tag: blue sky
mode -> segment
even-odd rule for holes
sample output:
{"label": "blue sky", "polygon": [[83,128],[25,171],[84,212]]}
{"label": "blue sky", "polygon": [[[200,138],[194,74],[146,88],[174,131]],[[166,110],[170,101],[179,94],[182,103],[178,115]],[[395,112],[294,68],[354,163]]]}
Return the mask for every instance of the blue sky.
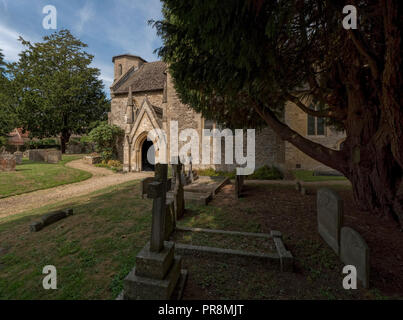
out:
{"label": "blue sky", "polygon": [[[25,39],[34,42],[41,41],[43,36],[65,28],[69,29],[72,34],[88,45],[87,52],[94,55],[93,65],[101,70],[101,78],[105,85],[105,90],[109,97],[109,87],[113,80],[113,70],[112,57],[119,54],[128,53],[139,55],[148,61],[154,61],[159,59],[152,51],[161,46],[161,40],[157,37],[155,29],[147,24],[148,19],[161,19],[161,4],[159,0],[38,0],[0,0],[0,46],[7,62],[17,61],[22,47],[17,40],[20,35]],[[41,12],[46,5],[54,5],[57,10],[57,30],[45,30],[42,26],[42,21],[46,15]]]}

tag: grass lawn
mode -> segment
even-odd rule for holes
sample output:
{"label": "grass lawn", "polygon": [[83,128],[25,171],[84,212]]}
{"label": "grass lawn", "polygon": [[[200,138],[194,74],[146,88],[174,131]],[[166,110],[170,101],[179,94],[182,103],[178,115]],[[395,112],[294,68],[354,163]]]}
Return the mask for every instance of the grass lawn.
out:
{"label": "grass lawn", "polygon": [[329,181],[346,180],[348,179],[343,176],[315,176],[313,175],[313,171],[307,170],[294,170],[293,173],[296,179],[305,182],[312,182]]}
{"label": "grass lawn", "polygon": [[[114,299],[122,288],[122,280],[133,267],[135,256],[148,240],[150,221],[151,200],[141,199],[140,195],[139,182],[135,181],[101,190],[74,200],[74,205],[66,201],[57,205],[53,205],[0,220],[0,246],[6,251],[0,258],[0,299]],[[67,207],[74,209],[74,215],[58,222],[36,233],[29,232],[29,223],[38,220],[40,215],[54,209]],[[42,268],[46,265],[53,265],[58,269],[58,290],[43,290],[42,285]]]}
{"label": "grass lawn", "polygon": [[16,172],[0,172],[0,198],[2,198],[34,191],[42,189],[52,188],[57,186],[81,181],[90,178],[92,174],[78,169],[70,168],[65,166],[66,162],[78,159],[82,156],[67,155],[63,155],[62,160],[57,164],[50,164],[42,162],[34,162],[24,159],[22,164],[16,166]]}
{"label": "grass lawn", "polygon": [[[122,289],[122,280],[135,264],[135,256],[149,239],[151,219],[151,199],[141,199],[139,181],[132,181],[121,185],[107,188],[82,197],[10,217],[0,219],[0,276],[0,299],[114,299]],[[233,199],[233,186],[227,185],[208,206],[189,206],[186,215],[178,224],[184,226],[254,232],[268,232],[272,229],[283,231],[285,243],[294,255],[296,260],[294,273],[280,273],[267,266],[251,264],[234,264],[227,261],[189,256],[184,257],[183,265],[190,273],[184,293],[184,299],[381,299],[389,297],[382,291],[383,271],[374,266],[371,289],[346,290],[342,288],[342,265],[335,254],[320,238],[315,230],[316,218],[313,212],[315,202],[310,197],[297,194],[292,186],[275,185],[254,187],[248,190],[245,197],[238,200]],[[38,220],[39,216],[52,209],[74,208],[74,215],[58,222],[36,233],[29,233],[29,224]],[[46,265],[53,265],[57,268],[58,290],[43,290],[42,285],[42,268]],[[394,255],[382,256],[382,251],[377,251],[372,242],[368,243],[374,251],[371,262],[381,259],[385,270],[393,269],[387,259],[395,259]],[[187,238],[185,242],[195,242],[220,246],[223,239],[205,238]],[[228,240],[230,245],[249,248],[256,243],[245,243],[245,238],[240,242],[233,238]],[[383,282],[390,286],[397,287],[399,273],[394,275],[395,283]],[[352,192],[346,188],[338,186],[338,192]],[[372,240],[379,243],[379,237]],[[367,231],[374,235],[372,228]]]}

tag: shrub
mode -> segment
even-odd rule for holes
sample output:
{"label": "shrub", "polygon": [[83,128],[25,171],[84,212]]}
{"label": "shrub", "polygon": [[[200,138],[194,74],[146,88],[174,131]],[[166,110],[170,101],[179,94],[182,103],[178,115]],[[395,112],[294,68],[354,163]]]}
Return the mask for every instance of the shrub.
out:
{"label": "shrub", "polygon": [[118,146],[121,139],[124,135],[124,131],[119,127],[115,125],[110,125],[104,122],[95,128],[91,130],[88,137],[89,141],[95,144],[95,150],[100,153],[103,160],[107,161],[113,159],[117,159],[118,153]]}
{"label": "shrub", "polygon": [[121,162],[117,160],[109,160],[107,163],[107,164],[109,167],[113,167],[117,168],[122,166]]}
{"label": "shrub", "polygon": [[235,178],[236,173],[235,172],[235,171],[228,172],[224,171],[216,171],[216,170],[212,168],[207,168],[209,169],[202,169],[197,171],[199,176],[221,176],[228,177],[231,179]]}
{"label": "shrub", "polygon": [[7,138],[3,136],[0,136],[0,147],[1,149],[4,145],[4,148],[7,144]]}
{"label": "shrub", "polygon": [[47,149],[54,148],[59,149],[61,148],[60,144],[58,144],[57,140],[52,138],[45,138],[43,139],[39,139],[27,141],[25,144],[26,149]]}
{"label": "shrub", "polygon": [[[266,165],[257,169],[256,169],[252,175],[247,176],[247,179],[258,180],[276,180],[283,179],[283,175],[281,171],[275,167],[274,166],[270,167]],[[208,168],[210,169],[206,169],[198,170],[198,174],[201,176],[223,176],[231,178],[229,179],[234,179],[236,175],[236,171],[235,170],[230,172],[221,171],[217,171],[212,168]]]}
{"label": "shrub", "polygon": [[265,165],[261,167],[257,169],[256,169],[252,175],[248,176],[248,179],[265,180],[276,180],[283,179],[283,175],[281,171],[277,168],[273,166],[271,167]]}

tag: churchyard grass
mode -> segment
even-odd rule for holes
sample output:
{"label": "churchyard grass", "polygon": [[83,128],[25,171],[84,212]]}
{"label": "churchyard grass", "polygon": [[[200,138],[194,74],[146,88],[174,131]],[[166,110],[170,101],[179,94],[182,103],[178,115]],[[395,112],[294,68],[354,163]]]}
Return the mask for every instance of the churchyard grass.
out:
{"label": "churchyard grass", "polygon": [[311,182],[330,181],[346,180],[348,179],[343,176],[315,176],[313,175],[313,171],[307,170],[294,170],[293,173],[296,179],[305,182]]}
{"label": "churchyard grass", "polygon": [[57,164],[51,164],[43,162],[34,162],[24,159],[22,164],[16,166],[16,171],[12,172],[0,172],[0,198],[2,198],[34,191],[38,190],[51,188],[61,185],[73,183],[85,180],[91,177],[92,174],[78,169],[70,168],[64,165],[68,162],[81,158],[81,156],[71,155],[63,155],[62,160]]}
{"label": "churchyard grass", "polygon": [[[123,184],[96,191],[91,194],[20,214],[0,219],[0,244],[4,251],[0,255],[0,299],[114,299],[122,289],[123,279],[134,266],[136,256],[150,238],[152,199],[140,199],[140,181],[131,181]],[[273,229],[282,231],[284,241],[296,259],[296,270],[292,273],[281,273],[273,268],[256,264],[237,265],[213,259],[187,255],[184,259],[184,267],[190,272],[183,299],[378,299],[387,298],[385,294],[374,287],[369,290],[343,290],[341,264],[334,253],[311,229],[317,223],[310,206],[301,207],[301,201],[313,202],[311,198],[297,194],[292,186],[278,185],[263,186],[257,185],[240,201],[230,200],[233,192],[227,189],[233,186],[227,185],[208,206],[187,205],[187,212],[178,225],[182,226],[266,233]],[[29,232],[29,225],[46,212],[73,207],[74,215],[55,223],[36,233]],[[58,290],[43,290],[42,285],[44,265],[53,265],[57,268]],[[204,244],[219,247],[213,240],[199,238]],[[241,243],[233,239],[230,244],[241,249]],[[290,194],[295,194],[296,201],[292,201]],[[350,192],[346,186],[338,188]],[[273,201],[273,206],[268,206],[269,201]]]}

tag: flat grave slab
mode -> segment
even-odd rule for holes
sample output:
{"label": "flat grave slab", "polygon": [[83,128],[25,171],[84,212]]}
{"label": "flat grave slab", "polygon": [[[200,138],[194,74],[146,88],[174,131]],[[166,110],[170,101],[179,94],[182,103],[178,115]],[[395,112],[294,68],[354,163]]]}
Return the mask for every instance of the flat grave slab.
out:
{"label": "flat grave slab", "polygon": [[[191,184],[184,187],[184,192],[185,204],[189,204],[206,205],[210,202],[223,186],[229,183],[229,179],[225,177],[213,177],[201,176]],[[167,199],[173,199],[173,192],[171,191],[167,193]]]}
{"label": "flat grave slab", "polygon": [[278,231],[273,231],[269,234],[265,233],[256,233],[232,231],[210,229],[192,228],[177,226],[175,232],[172,234],[170,239],[175,242],[175,248],[176,252],[184,256],[188,255],[204,257],[212,257],[216,259],[223,259],[227,262],[241,263],[261,263],[275,268],[283,272],[293,272],[293,257],[290,251],[287,250],[282,240],[282,234]]}

